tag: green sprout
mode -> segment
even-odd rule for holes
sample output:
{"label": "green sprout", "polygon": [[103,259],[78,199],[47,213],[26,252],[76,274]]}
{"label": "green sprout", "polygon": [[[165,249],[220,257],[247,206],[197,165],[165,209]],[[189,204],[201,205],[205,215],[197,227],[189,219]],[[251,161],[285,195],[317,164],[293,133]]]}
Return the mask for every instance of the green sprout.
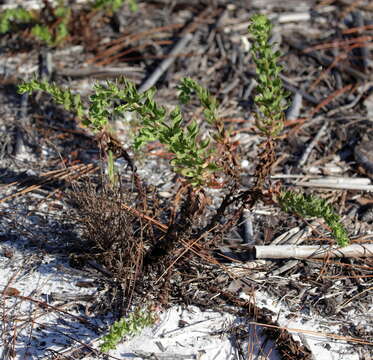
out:
{"label": "green sprout", "polygon": [[314,217],[323,218],[330,229],[339,246],[343,247],[349,245],[349,238],[346,230],[342,223],[338,214],[336,214],[332,206],[326,203],[326,201],[311,195],[306,195],[288,191],[280,194],[279,198],[279,202],[284,211],[297,214],[299,216],[306,218]]}
{"label": "green sprout", "polygon": [[40,40],[49,46],[53,47],[58,45],[67,39],[69,35],[69,31],[68,27],[70,19],[71,13],[71,9],[66,6],[65,5],[63,0],[60,0],[58,6],[54,10],[54,15],[56,16],[56,20],[58,24],[54,30],[51,30],[47,25],[41,24],[37,24],[32,28],[31,33]]}
{"label": "green sprout", "polygon": [[[51,47],[57,46],[66,40],[70,36],[69,25],[71,18],[71,8],[65,4],[65,0],[59,0],[57,6],[51,10],[56,24],[54,28],[47,24],[40,16],[41,12],[36,12],[20,7],[11,9],[7,9],[0,13],[0,34],[4,34],[17,29],[16,25],[20,24],[29,25],[31,29],[31,34],[43,43]],[[116,12],[123,4],[125,0],[92,0],[90,3],[91,9],[102,9],[111,14]],[[133,12],[138,11],[138,6],[136,0],[128,0],[129,9]]]}
{"label": "green sprout", "polygon": [[102,343],[100,346],[100,350],[104,352],[108,352],[110,350],[114,350],[119,342],[126,336],[134,336],[144,328],[148,326],[153,325],[156,319],[153,313],[147,310],[140,310],[138,307],[127,319],[123,318],[115,322],[110,329],[108,334],[102,338]]}
{"label": "green sprout", "polygon": [[284,111],[288,107],[287,98],[289,95],[283,87],[282,81],[279,75],[283,68],[277,63],[282,53],[273,50],[273,46],[270,41],[272,25],[265,15],[257,14],[251,18],[251,23],[248,29],[254,39],[251,50],[252,57],[256,65],[257,80],[258,84],[256,88],[257,94],[254,99],[259,111],[256,115],[256,126],[263,134],[269,137],[277,137],[282,130],[284,122]]}
{"label": "green sprout", "polygon": [[179,99],[182,104],[186,104],[190,101],[192,93],[195,92],[201,104],[204,109],[204,115],[206,120],[209,124],[213,124],[217,119],[218,102],[210,93],[207,89],[204,88],[194,80],[190,78],[183,78],[178,88],[180,91],[179,95]]}
{"label": "green sprout", "polygon": [[41,81],[34,79],[28,82],[24,82],[18,86],[18,91],[21,95],[27,92],[30,93],[34,91],[40,91],[45,92],[51,95],[53,99],[56,103],[64,106],[67,111],[72,111],[78,115],[78,117],[83,118],[85,115],[85,110],[83,105],[79,94],[74,94],[69,90],[64,90],[60,88],[56,85],[47,81]]}

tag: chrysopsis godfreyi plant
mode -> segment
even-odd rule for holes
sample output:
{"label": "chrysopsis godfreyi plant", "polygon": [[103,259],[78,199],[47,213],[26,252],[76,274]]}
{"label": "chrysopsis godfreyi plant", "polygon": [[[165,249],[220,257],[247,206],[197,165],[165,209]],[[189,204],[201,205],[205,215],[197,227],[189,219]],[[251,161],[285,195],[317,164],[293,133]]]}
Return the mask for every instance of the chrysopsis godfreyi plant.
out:
{"label": "chrysopsis godfreyi plant", "polygon": [[[257,185],[261,191],[264,181],[264,177],[270,176],[270,168],[275,160],[274,143],[282,130],[284,125],[284,112],[288,105],[287,99],[288,94],[284,89],[280,75],[282,68],[278,63],[281,53],[273,50],[273,44],[270,43],[272,25],[265,15],[257,14],[251,18],[251,22],[249,26],[249,32],[253,37],[251,52],[256,68],[257,78],[258,84],[256,88],[257,95],[255,96],[254,101],[257,106],[258,110],[256,114],[256,125],[261,134],[267,137],[265,149],[261,155],[265,166],[261,164],[262,168],[257,168]],[[339,216],[335,213],[334,209],[323,200],[316,197],[300,194],[290,191],[278,193],[278,202],[285,211],[293,213],[303,217],[316,217],[323,218],[325,222],[329,227],[339,246],[346,246],[349,242],[347,232],[343,225]],[[264,172],[263,167],[269,169]]]}
{"label": "chrysopsis godfreyi plant", "polygon": [[[146,144],[152,141],[160,141],[173,155],[171,162],[175,171],[185,177],[194,188],[200,189],[209,184],[212,176],[220,169],[214,159],[216,152],[216,144],[210,145],[210,137],[219,143],[225,135],[223,125],[217,116],[217,101],[209,92],[192,79],[187,78],[182,80],[179,88],[179,99],[182,104],[187,103],[194,92],[204,109],[205,120],[215,129],[212,135],[202,139],[198,123],[193,120],[186,128],[179,105],[169,112],[154,100],[155,88],[139,94],[134,84],[125,79],[114,82],[109,81],[104,85],[98,84],[94,85],[94,93],[90,96],[88,107],[84,105],[78,94],[74,94],[69,90],[63,90],[51,83],[35,80],[20,85],[19,89],[21,93],[39,90],[49,93],[58,104],[62,104],[66,109],[74,111],[86,126],[96,133],[106,131],[109,127],[109,121],[113,116],[120,115],[128,111],[136,113],[139,119],[140,129],[134,141],[134,149],[139,150]],[[254,202],[263,191],[265,182],[269,177],[271,167],[275,161],[275,144],[282,129],[288,94],[284,89],[279,75],[282,68],[278,63],[280,53],[273,50],[269,41],[272,25],[264,15],[254,15],[248,28],[254,39],[252,51],[258,77],[257,94],[254,99],[257,106],[256,123],[261,134],[266,138],[255,174],[256,182],[252,190]],[[308,197],[297,197],[296,193],[288,192],[286,196],[280,196],[282,208],[296,212],[300,203],[304,205],[301,216],[315,216],[314,206]],[[320,210],[317,214],[324,218],[340,245],[346,245],[346,233],[338,230],[343,228],[338,216],[330,216],[331,207],[319,206]],[[114,161],[113,156],[109,154],[109,160]],[[109,167],[113,174],[113,166]],[[291,201],[293,196],[293,206]]]}
{"label": "chrysopsis godfreyi plant", "polygon": [[[74,94],[68,89],[64,90],[55,85],[45,81],[33,80],[24,83],[19,86],[19,93],[38,91],[43,91],[50,94],[55,102],[64,106],[66,110],[73,111],[81,119],[83,124],[96,133],[108,130],[110,119],[126,112],[133,112],[137,114],[140,124],[140,129],[134,140],[134,149],[138,151],[147,143],[154,141],[158,141],[166,147],[173,155],[171,162],[175,171],[185,177],[193,187],[201,187],[207,184],[212,173],[218,170],[218,167],[211,158],[214,148],[210,146],[210,138],[201,139],[200,128],[196,121],[192,121],[189,125],[185,126],[180,107],[175,107],[171,112],[167,112],[165,107],[158,104],[154,99],[155,89],[150,89],[143,93],[139,93],[133,83],[123,78],[116,82],[108,81],[105,85],[99,84],[94,85],[94,92],[89,98],[88,107],[83,104],[79,94]],[[185,103],[190,100],[190,95],[195,92],[201,103],[205,108],[205,115],[208,122],[213,123],[216,117],[217,103],[207,90],[203,89],[199,84],[190,79],[184,79],[179,87],[180,93],[180,102]]]}

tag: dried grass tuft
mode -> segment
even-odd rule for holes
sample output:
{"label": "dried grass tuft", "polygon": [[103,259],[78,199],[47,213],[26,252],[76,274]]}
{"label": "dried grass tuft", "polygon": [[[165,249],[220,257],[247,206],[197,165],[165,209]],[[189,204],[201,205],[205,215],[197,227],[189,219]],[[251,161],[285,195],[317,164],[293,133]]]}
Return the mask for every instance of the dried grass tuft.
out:
{"label": "dried grass tuft", "polygon": [[84,243],[82,247],[84,257],[98,262],[113,275],[114,279],[122,284],[124,295],[130,296],[142,271],[145,248],[145,241],[147,229],[141,218],[137,217],[124,207],[134,202],[129,191],[124,191],[119,187],[113,187],[103,181],[99,186],[89,182],[77,185],[70,197],[73,201],[76,209],[77,219],[81,227]]}

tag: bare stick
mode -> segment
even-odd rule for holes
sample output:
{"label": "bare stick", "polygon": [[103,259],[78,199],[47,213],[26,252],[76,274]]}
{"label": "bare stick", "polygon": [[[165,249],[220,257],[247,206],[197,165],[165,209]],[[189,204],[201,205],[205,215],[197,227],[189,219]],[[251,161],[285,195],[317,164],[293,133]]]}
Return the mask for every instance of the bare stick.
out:
{"label": "bare stick", "polygon": [[242,214],[243,222],[242,224],[243,236],[244,241],[246,244],[253,245],[255,240],[254,239],[253,225],[251,213],[249,210],[245,209]]}
{"label": "bare stick", "polygon": [[256,246],[254,247],[256,254],[256,259],[272,258],[272,259],[295,258],[318,258],[320,259],[334,257],[373,257],[373,244],[352,244],[354,245],[347,246],[343,248],[326,246],[295,246],[291,245],[265,246]]}
{"label": "bare stick", "polygon": [[[307,187],[323,188],[336,189],[349,190],[353,190],[368,191],[373,192],[373,185],[367,185],[348,183],[336,183],[338,182],[332,183],[328,181],[321,182],[323,181],[316,181],[312,180],[314,181],[302,182],[298,182],[294,185],[298,186]],[[317,179],[320,180],[322,179]]]}
{"label": "bare stick", "polygon": [[[295,245],[299,246],[310,234],[317,225],[317,221],[313,221],[307,228],[301,230],[297,227],[290,230],[291,233],[292,230],[293,234],[289,237],[287,235],[284,239],[288,245]],[[278,268],[277,268],[269,274],[273,276],[277,276],[286,271],[296,266],[300,262],[297,260],[288,260],[285,264]],[[278,241],[279,240],[275,239],[276,243],[272,241],[272,245],[281,245],[283,244],[282,240]],[[294,235],[295,230],[299,230],[295,233]],[[290,233],[288,232],[285,235]]]}
{"label": "bare stick", "polygon": [[139,92],[143,92],[147,90],[152,87],[175,60],[177,55],[181,52],[181,50],[185,48],[189,42],[193,37],[192,33],[188,33],[180,39],[170,53],[168,57],[164,59],[151,75],[139,88]]}

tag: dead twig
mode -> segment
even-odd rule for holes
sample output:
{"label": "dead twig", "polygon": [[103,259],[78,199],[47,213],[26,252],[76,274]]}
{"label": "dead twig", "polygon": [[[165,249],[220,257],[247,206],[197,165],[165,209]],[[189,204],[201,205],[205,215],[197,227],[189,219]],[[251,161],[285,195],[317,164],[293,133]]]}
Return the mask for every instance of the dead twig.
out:
{"label": "dead twig", "polygon": [[365,257],[373,257],[373,244],[353,244],[342,248],[335,248],[328,246],[305,246],[283,245],[255,246],[254,248],[256,256],[256,259],[263,259],[270,258],[274,259],[295,258],[303,259],[310,258],[315,258],[344,257],[350,258]]}

